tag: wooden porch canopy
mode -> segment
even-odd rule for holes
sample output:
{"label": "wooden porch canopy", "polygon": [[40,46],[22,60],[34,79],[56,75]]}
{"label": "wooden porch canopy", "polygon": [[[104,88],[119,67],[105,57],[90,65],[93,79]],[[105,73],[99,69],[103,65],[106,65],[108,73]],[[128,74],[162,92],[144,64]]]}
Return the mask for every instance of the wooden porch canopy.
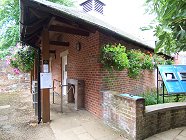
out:
{"label": "wooden porch canopy", "polygon": [[[113,27],[106,23],[87,14],[73,8],[66,7],[62,5],[57,4],[44,0],[20,0],[21,10],[21,17],[20,26],[21,40],[28,44],[32,45],[36,45],[40,43],[41,32],[45,26],[49,29],[49,32],[54,32],[67,33],[84,36],[89,36],[89,33],[94,33],[97,31],[99,31],[103,33],[111,36],[117,39],[126,41],[127,42],[140,46],[148,50],[153,51],[154,49],[146,44],[144,44],[141,40],[114,27]],[[50,44],[53,45],[67,46],[70,44],[67,42],[60,42],[52,40],[50,40]]]}

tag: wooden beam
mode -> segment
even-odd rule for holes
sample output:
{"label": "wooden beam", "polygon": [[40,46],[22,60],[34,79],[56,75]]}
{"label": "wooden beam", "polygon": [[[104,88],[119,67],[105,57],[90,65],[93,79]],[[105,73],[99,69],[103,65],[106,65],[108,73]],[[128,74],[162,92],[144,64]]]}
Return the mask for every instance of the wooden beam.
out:
{"label": "wooden beam", "polygon": [[56,53],[56,50],[49,50],[49,53]]}
{"label": "wooden beam", "polygon": [[[48,89],[42,89],[41,91],[42,111],[42,119],[43,123],[51,122],[50,121],[50,90]],[[45,61],[43,60],[49,61],[50,56],[49,51],[50,46],[49,45],[49,33],[47,28],[44,28],[42,33],[42,37],[41,41],[42,39],[41,45],[42,43],[42,60]],[[44,63],[42,63],[42,67],[43,68]],[[49,63],[48,65],[48,71],[49,69]],[[42,69],[42,70],[43,73],[44,71],[44,69]]]}
{"label": "wooden beam", "polygon": [[92,25],[90,28],[90,26],[83,24],[77,23],[74,21],[73,20],[71,21],[67,19],[60,17],[55,17],[55,21],[57,21],[65,24],[79,28],[88,32],[95,33],[96,31],[95,27],[94,29]]}
{"label": "wooden beam", "polygon": [[50,45],[61,46],[69,46],[69,42],[64,42],[54,41],[50,41],[49,43]]}
{"label": "wooden beam", "polygon": [[38,32],[37,31],[42,29],[44,24],[49,20],[47,19],[41,19],[43,20],[38,20],[38,21],[29,25],[24,25],[24,27],[26,31],[26,35],[36,33],[34,32]]}
{"label": "wooden beam", "polygon": [[49,21],[47,26],[45,27],[49,28],[52,24],[52,23],[55,19],[55,17],[51,17]]}
{"label": "wooden beam", "polygon": [[42,12],[38,10],[30,8],[31,9],[29,9],[31,13],[35,15],[38,19],[42,19],[48,17],[48,13]]}
{"label": "wooden beam", "polygon": [[32,38],[39,37],[43,28],[41,28],[39,29],[32,34],[27,35],[23,36],[22,37],[24,41],[28,41],[32,39]]}
{"label": "wooden beam", "polygon": [[60,32],[68,33],[71,34],[85,36],[89,36],[89,32],[79,29],[78,29],[67,27],[61,26],[53,25],[49,27],[49,31]]}
{"label": "wooden beam", "polygon": [[77,24],[73,21],[71,21],[67,19],[60,17],[56,16],[55,19],[55,21],[63,23],[69,25],[76,27],[79,25]]}

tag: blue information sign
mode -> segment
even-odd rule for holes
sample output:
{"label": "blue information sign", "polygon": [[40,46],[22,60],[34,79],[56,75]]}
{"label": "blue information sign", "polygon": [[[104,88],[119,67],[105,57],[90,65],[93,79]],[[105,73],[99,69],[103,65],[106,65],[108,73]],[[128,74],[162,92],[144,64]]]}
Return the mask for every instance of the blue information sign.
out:
{"label": "blue information sign", "polygon": [[159,65],[158,68],[163,81],[167,90],[168,94],[177,94],[186,93],[186,65]]}

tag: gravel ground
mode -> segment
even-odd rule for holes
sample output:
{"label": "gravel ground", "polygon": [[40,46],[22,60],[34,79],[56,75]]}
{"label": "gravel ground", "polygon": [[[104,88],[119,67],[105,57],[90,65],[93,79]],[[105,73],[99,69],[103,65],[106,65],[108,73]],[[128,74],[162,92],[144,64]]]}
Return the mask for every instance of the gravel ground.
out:
{"label": "gravel ground", "polygon": [[50,124],[37,124],[37,119],[34,115],[34,112],[31,101],[32,99],[31,95],[29,91],[22,91],[20,92],[0,93],[0,140],[55,140],[55,138],[52,130],[49,125]]}

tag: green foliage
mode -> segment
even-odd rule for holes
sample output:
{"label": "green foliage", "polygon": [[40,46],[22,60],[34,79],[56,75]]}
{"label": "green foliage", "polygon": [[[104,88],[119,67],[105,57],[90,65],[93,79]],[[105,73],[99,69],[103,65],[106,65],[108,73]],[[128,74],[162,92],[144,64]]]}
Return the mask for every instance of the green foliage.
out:
{"label": "green foliage", "polygon": [[144,93],[141,95],[145,100],[145,106],[157,104],[157,97],[156,92],[148,92]]}
{"label": "green foliage", "polygon": [[104,45],[101,49],[101,53],[100,58],[104,68],[108,70],[110,75],[114,74],[112,72],[113,70],[117,71],[121,71],[125,69],[128,69],[128,76],[131,78],[139,78],[143,70],[152,70],[158,65],[169,65],[173,64],[173,61],[168,59],[167,61],[163,56],[157,55],[158,54],[153,55],[149,52],[147,52],[147,54],[144,53],[139,50],[135,50],[133,49],[126,52],[126,48],[120,44],[110,45],[112,44],[106,44],[108,45]]}
{"label": "green foliage", "polygon": [[74,6],[74,2],[70,0],[48,0],[48,1],[61,4],[67,6]]}
{"label": "green foliage", "polygon": [[10,62],[10,66],[14,68],[16,68],[21,71],[24,72],[28,72],[32,70],[34,63],[34,55],[35,57],[34,49],[30,47],[26,47],[19,49],[19,51],[13,55],[11,57]]}
{"label": "green foliage", "polygon": [[0,3],[0,57],[4,57],[5,56],[10,52],[6,51],[9,47],[14,46],[15,46],[19,39],[19,5],[19,1],[17,0],[1,0]]}
{"label": "green foliage", "polygon": [[126,48],[120,44],[116,45],[115,45],[107,44],[109,45],[104,45],[101,49],[101,62],[107,70],[115,70],[120,71],[126,68],[128,68],[129,64],[129,63],[126,52]]}
{"label": "green foliage", "polygon": [[[12,53],[10,51],[9,53],[9,48],[15,46],[19,40],[19,13],[20,15],[19,8],[19,0],[0,0],[0,58],[3,58],[8,55]],[[62,4],[68,6],[73,6],[73,2],[70,0],[50,0],[50,1]]]}
{"label": "green foliage", "polygon": [[185,51],[186,49],[186,1],[184,0],[146,0],[147,7],[150,14],[155,14],[157,18],[153,21],[154,25],[150,25],[149,27],[155,31],[155,34],[158,38],[158,40],[155,51],[158,52],[162,52],[168,54],[172,52],[176,52]]}
{"label": "green foliage", "polygon": [[174,63],[173,60],[169,59],[166,59],[162,56],[155,54],[154,53],[153,58],[155,63],[155,67],[157,67],[159,65],[172,65]]}
{"label": "green foliage", "polygon": [[[153,91],[148,91],[146,92],[141,95],[145,100],[145,104],[146,106],[150,105],[154,105],[157,104],[157,91],[155,90]],[[179,102],[183,102],[186,101],[186,96],[182,95],[179,95],[177,99],[177,96],[173,95],[168,95],[170,96],[166,96],[164,99],[164,103]],[[163,102],[163,98],[164,97],[160,96],[159,95],[158,104],[162,104]],[[178,101],[177,100],[178,98]]]}
{"label": "green foliage", "polygon": [[152,70],[153,70],[154,66],[153,64],[153,60],[151,56],[141,52],[140,50],[135,50],[133,49],[127,52],[129,61],[128,76],[132,78],[136,78],[139,77],[143,69]]}
{"label": "green foliage", "polygon": [[[17,49],[16,47],[15,47],[19,40],[19,0],[1,0],[0,3],[0,58],[4,58],[7,56],[11,58],[11,60],[6,60],[11,62],[10,63],[10,64],[14,69],[17,74],[19,74],[19,70],[23,72],[28,72],[32,69],[34,61],[34,51],[30,48],[23,48],[17,51]],[[67,6],[72,6],[73,4],[73,2],[69,0],[51,0],[49,1],[55,2],[66,5]],[[12,48],[16,48],[16,49],[12,49]]]}

